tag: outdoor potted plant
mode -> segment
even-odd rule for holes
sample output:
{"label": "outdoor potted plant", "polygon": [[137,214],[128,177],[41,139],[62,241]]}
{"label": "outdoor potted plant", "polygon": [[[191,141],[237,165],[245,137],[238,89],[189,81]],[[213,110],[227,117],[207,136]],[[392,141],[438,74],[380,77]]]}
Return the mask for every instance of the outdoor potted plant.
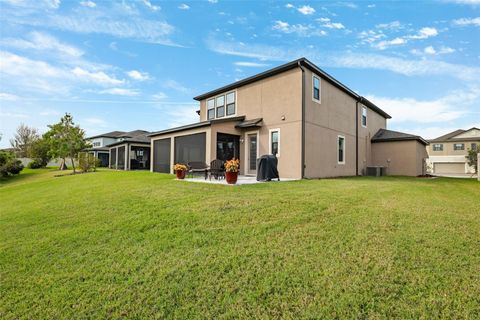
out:
{"label": "outdoor potted plant", "polygon": [[224,166],[225,168],[225,174],[226,180],[228,184],[236,184],[238,176],[239,164],[239,160],[237,159],[234,159],[226,161]]}
{"label": "outdoor potted plant", "polygon": [[186,174],[187,168],[187,166],[183,164],[175,164],[174,169],[174,170],[176,174],[177,179],[184,179]]}

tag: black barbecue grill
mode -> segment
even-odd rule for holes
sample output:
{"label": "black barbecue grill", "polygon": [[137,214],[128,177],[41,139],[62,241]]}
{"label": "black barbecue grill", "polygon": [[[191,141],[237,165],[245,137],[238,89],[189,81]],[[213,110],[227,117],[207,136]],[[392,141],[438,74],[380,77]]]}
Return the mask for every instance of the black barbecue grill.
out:
{"label": "black barbecue grill", "polygon": [[279,174],[277,169],[278,159],[273,155],[263,155],[257,159],[257,176],[256,181],[270,181],[273,179],[278,179],[280,182]]}

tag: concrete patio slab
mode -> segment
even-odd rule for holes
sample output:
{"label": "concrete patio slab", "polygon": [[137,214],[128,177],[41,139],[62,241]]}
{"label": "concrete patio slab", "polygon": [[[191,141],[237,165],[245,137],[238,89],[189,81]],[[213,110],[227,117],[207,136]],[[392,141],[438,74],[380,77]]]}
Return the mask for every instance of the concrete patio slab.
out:
{"label": "concrete patio slab", "polygon": [[[214,184],[227,185],[231,185],[227,183],[225,179],[216,180],[215,178],[205,180],[205,179],[206,178],[198,176],[200,177],[186,178],[182,180],[185,181],[190,182],[205,183]],[[266,183],[262,181],[257,181],[255,176],[248,176],[240,175],[242,176],[238,176],[237,183],[234,185],[245,185],[249,184]],[[295,179],[280,178],[282,179],[280,181],[276,180],[268,181],[272,183],[287,181],[294,181]]]}

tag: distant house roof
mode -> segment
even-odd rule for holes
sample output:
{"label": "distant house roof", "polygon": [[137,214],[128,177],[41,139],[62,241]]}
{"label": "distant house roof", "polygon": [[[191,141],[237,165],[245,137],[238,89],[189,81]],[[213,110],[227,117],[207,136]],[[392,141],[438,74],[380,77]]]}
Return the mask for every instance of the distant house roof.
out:
{"label": "distant house roof", "polygon": [[124,133],[118,137],[116,138],[120,139],[122,139],[111,144],[107,145],[107,147],[110,147],[115,146],[120,144],[131,143],[137,143],[150,144],[150,138],[149,136],[150,132],[143,130],[136,130]]}
{"label": "distant house roof", "polygon": [[296,60],[295,60],[277,67],[247,78],[243,79],[195,97],[193,98],[198,101],[199,101],[216,95],[248,84],[264,79],[297,67],[301,65],[311,70],[333,85],[367,106],[374,111],[386,118],[390,119],[392,117],[367,99],[359,95],[340,82],[305,58],[301,58]]}
{"label": "distant house roof", "polygon": [[127,133],[123,131],[113,131],[111,132],[110,132],[94,136],[86,138],[89,139],[91,139],[103,137],[110,138],[117,138]]}
{"label": "distant house roof", "polygon": [[400,141],[404,141],[415,140],[425,145],[429,144],[426,140],[419,136],[385,129],[381,129],[371,138],[371,142],[385,142]]}
{"label": "distant house roof", "polygon": [[480,139],[475,137],[469,138],[454,138],[457,136],[463,133],[473,130],[480,130],[480,129],[476,127],[472,127],[472,128],[466,130],[462,129],[459,129],[434,139],[430,139],[429,142],[444,142],[465,141],[477,141]]}

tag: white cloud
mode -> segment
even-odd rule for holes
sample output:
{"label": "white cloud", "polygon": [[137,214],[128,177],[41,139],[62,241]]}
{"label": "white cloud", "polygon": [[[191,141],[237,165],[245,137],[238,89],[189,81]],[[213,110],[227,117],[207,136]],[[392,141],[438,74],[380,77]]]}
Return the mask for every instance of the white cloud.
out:
{"label": "white cloud", "polygon": [[315,9],[311,7],[308,5],[304,5],[296,9],[299,11],[299,12],[305,15],[310,15],[314,13],[315,13]]}
{"label": "white cloud", "polygon": [[416,35],[410,36],[408,37],[411,39],[424,39],[438,35],[438,32],[436,28],[430,27],[425,27],[421,29],[420,29],[418,33]]}
{"label": "white cloud", "polygon": [[161,85],[165,88],[172,89],[182,93],[186,94],[190,93],[190,90],[187,88],[181,85],[181,84],[174,80],[167,80]]}
{"label": "white cloud", "polygon": [[59,111],[51,109],[45,109],[39,113],[42,116],[59,116],[62,114]]}
{"label": "white cloud", "polygon": [[374,4],[370,4],[366,6],[368,7],[366,8],[374,8],[377,6]]}
{"label": "white cloud", "polygon": [[0,44],[6,46],[19,49],[26,50],[34,50],[51,51],[56,52],[60,54],[75,57],[79,57],[83,55],[83,51],[75,47],[61,42],[56,38],[48,34],[40,32],[34,31],[27,36],[28,40],[13,38],[7,38],[0,40]]}
{"label": "white cloud", "polygon": [[403,25],[398,21],[394,21],[387,23],[379,24],[374,27],[382,29],[397,30],[403,28]]}
{"label": "white cloud", "polygon": [[425,48],[424,51],[426,54],[433,55],[434,55],[438,52],[432,47],[434,46],[429,46]]}
{"label": "white cloud", "polygon": [[138,90],[122,88],[111,88],[105,90],[99,91],[99,93],[104,94],[116,95],[125,96],[136,96],[140,94],[140,93]]}
{"label": "white cloud", "polygon": [[10,118],[26,118],[30,117],[26,114],[13,112],[0,112],[0,117],[5,118],[3,119]]}
{"label": "white cloud", "polygon": [[370,96],[366,97],[380,107],[392,116],[390,122],[394,124],[403,123],[413,124],[440,123],[444,124],[449,122],[456,121],[460,118],[473,113],[474,107],[476,102],[480,97],[480,88],[472,87],[468,89],[453,91],[440,98],[431,100],[420,100],[412,98],[393,98]]}
{"label": "white cloud", "polygon": [[99,126],[103,127],[107,127],[108,125],[108,123],[104,120],[99,118],[93,117],[88,118],[84,119],[85,122],[91,125]]}
{"label": "white cloud", "polygon": [[284,6],[289,9],[294,8],[294,5],[290,4],[292,3],[288,3]]}
{"label": "white cloud", "polygon": [[336,22],[332,22],[329,18],[320,18],[315,20],[322,23],[322,26],[327,28],[334,29],[343,29],[345,28],[343,24],[341,23]]}
{"label": "white cloud", "polygon": [[293,34],[293,33],[303,37],[318,36],[323,36],[327,34],[324,30],[319,30],[309,25],[299,24],[290,25],[288,22],[280,21],[282,20],[277,20],[272,27],[273,30],[277,30],[288,34]]}
{"label": "white cloud", "polygon": [[189,10],[190,8],[191,7],[186,4],[183,3],[177,7],[182,10]]}
{"label": "white cloud", "polygon": [[145,72],[141,72],[136,70],[132,70],[127,72],[127,75],[131,78],[138,81],[142,81],[149,80],[150,78],[149,74]]}
{"label": "white cloud", "polygon": [[87,81],[92,81],[98,84],[105,85],[116,85],[123,84],[125,80],[120,80],[110,76],[105,73],[101,71],[96,72],[92,72],[81,68],[80,67],[76,67],[70,71],[77,77],[82,80]]}
{"label": "white cloud", "polygon": [[148,0],[143,0],[143,2],[149,9],[153,11],[157,11],[161,9],[161,7],[156,5],[154,5]]}
{"label": "white cloud", "polygon": [[465,5],[472,5],[477,6],[475,5],[480,5],[480,0],[445,0],[443,1],[450,2]]}
{"label": "white cloud", "polygon": [[56,9],[60,7],[61,1],[59,0],[47,0],[46,3],[46,4],[52,8]]}
{"label": "white cloud", "polygon": [[453,23],[454,25],[463,26],[467,26],[471,25],[476,26],[480,26],[480,17],[475,17],[477,18],[462,18],[454,20],[453,19]]}
{"label": "white cloud", "polygon": [[96,7],[96,3],[92,1],[80,1],[80,5],[86,7],[92,8]]}
{"label": "white cloud", "polygon": [[166,94],[163,92],[159,92],[157,93],[152,95],[152,99],[155,100],[163,100],[167,98],[168,98],[167,94]]}
{"label": "white cloud", "polygon": [[20,98],[16,95],[11,94],[2,92],[0,92],[0,100],[7,101],[15,101],[19,99]]}
{"label": "white cloud", "polygon": [[172,46],[180,46],[172,41],[171,37],[175,31],[175,27],[160,19],[152,20],[143,18],[136,12],[131,12],[135,9],[122,5],[122,9],[118,9],[119,5],[112,4],[112,8],[105,8],[94,10],[89,10],[88,14],[79,14],[75,11],[59,14],[55,12],[36,10],[23,11],[21,15],[15,14],[15,8],[7,8],[4,12],[3,16],[4,22],[13,24],[26,25],[42,28],[52,28],[64,31],[68,31],[85,34],[105,34],[116,37],[133,39],[146,42]]}
{"label": "white cloud", "polygon": [[218,0],[208,0],[208,2],[214,4],[218,2]]}
{"label": "white cloud", "polygon": [[248,62],[237,62],[233,63],[237,66],[244,67],[265,67],[271,65],[269,64],[264,63]]}
{"label": "white cloud", "polygon": [[398,37],[392,40],[387,40],[381,41],[373,45],[376,48],[383,50],[391,46],[401,45],[406,43],[406,41],[404,38],[400,38]]}
{"label": "white cloud", "polygon": [[297,48],[293,47],[284,49],[279,47],[257,44],[245,44],[241,45],[234,42],[225,42],[212,39],[207,39],[207,47],[211,50],[218,53],[229,55],[274,61],[289,61],[297,58],[303,56],[309,57],[313,62],[318,61],[321,66],[363,69],[384,70],[407,76],[432,75],[443,75],[459,79],[470,82],[477,81],[480,77],[480,68],[456,64],[433,60],[413,60],[389,56],[387,55],[337,52],[333,51],[327,52],[320,52],[316,50],[305,48]]}

